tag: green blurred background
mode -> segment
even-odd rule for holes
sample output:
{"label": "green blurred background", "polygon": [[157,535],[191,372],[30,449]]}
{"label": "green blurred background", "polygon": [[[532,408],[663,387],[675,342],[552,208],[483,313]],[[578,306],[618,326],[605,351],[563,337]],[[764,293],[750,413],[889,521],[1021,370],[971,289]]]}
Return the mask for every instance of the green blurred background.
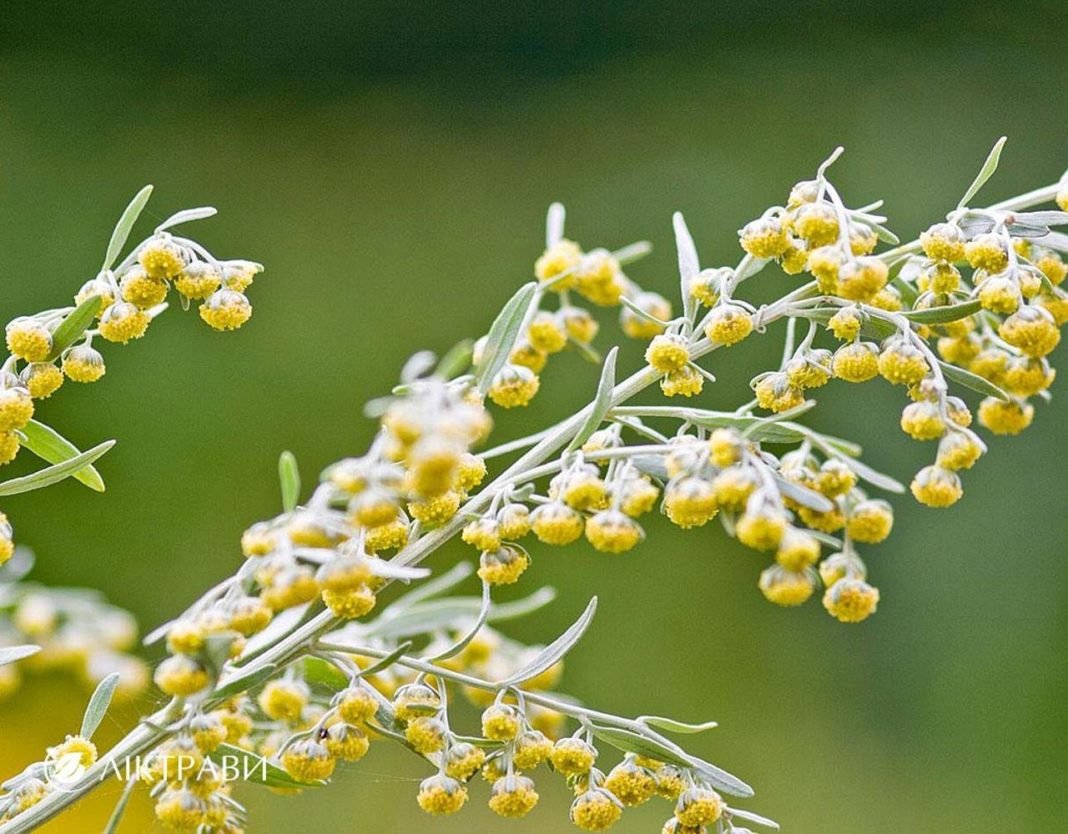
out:
{"label": "green blurred background", "polygon": [[[895,230],[910,238],[953,205],[997,136],[1011,135],[1001,171],[984,196],[1003,197],[1055,180],[1068,164],[1066,6],[1056,0],[1006,9],[980,3],[516,3],[51,2],[7,6],[0,27],[0,254],[3,318],[62,303],[93,271],[120,208],[145,181],[158,186],[149,217],[208,202],[221,210],[194,233],[220,256],[260,259],[268,269],[251,291],[256,316],[240,333],[222,336],[176,310],[154,325],[144,342],[107,352],[109,375],[95,387],[66,386],[40,413],[84,447],[110,436],[121,441],[101,466],[110,488],[100,497],[71,484],[5,502],[21,541],[37,548],[40,581],[98,587],[152,628],[235,568],[242,528],[277,511],[276,454],[292,448],[308,478],[331,460],[361,450],[374,430],[360,404],[387,391],[407,355],[481,333],[540,253],[545,205],[558,198],[569,206],[569,233],[590,247],[650,238],[657,251],[630,271],[644,286],[672,293],[676,281],[669,213],[684,210],[707,265],[736,260],[735,228],[783,196],[840,142],[848,147],[834,177],[853,205],[883,196]],[[695,750],[756,784],[755,808],[806,834],[1060,830],[1066,817],[1067,565],[1065,398],[1057,396],[1022,438],[995,442],[955,509],[932,512],[900,499],[895,536],[868,557],[884,598],[877,616],[859,627],[836,625],[814,601],[798,612],[772,608],[754,587],[763,561],[711,528],[686,535],[653,520],[645,546],[621,559],[539,548],[524,588],[550,582],[562,591],[555,608],[512,632],[531,641],[551,640],[596,592],[602,601],[595,627],[569,660],[563,688],[607,710],[720,720],[722,728],[693,742]],[[424,770],[415,758],[382,744],[323,793],[285,799],[246,789],[256,832],[322,830],[339,824],[365,831],[569,831],[560,780],[542,779],[544,807],[519,824],[492,818],[480,787],[465,814],[442,822],[422,819],[412,798]],[[870,462],[906,479],[932,454],[896,430],[901,393],[881,385],[825,388],[817,424],[865,442]],[[12,773],[77,724],[83,693],[62,679],[41,679],[0,710],[0,772]],[[534,406],[499,420],[502,436],[528,431],[590,398],[598,371],[569,354],[551,363]],[[710,408],[740,403],[749,376],[777,361],[779,333],[710,360],[721,381],[702,397]],[[52,827],[57,831],[99,831],[118,790],[112,786]],[[657,831],[669,809],[651,805],[627,814],[618,831]],[[149,830],[147,803],[139,802],[126,830]],[[112,734],[150,703],[119,707]],[[789,285],[769,273],[760,296]],[[461,555],[456,548],[432,561],[440,569]]]}

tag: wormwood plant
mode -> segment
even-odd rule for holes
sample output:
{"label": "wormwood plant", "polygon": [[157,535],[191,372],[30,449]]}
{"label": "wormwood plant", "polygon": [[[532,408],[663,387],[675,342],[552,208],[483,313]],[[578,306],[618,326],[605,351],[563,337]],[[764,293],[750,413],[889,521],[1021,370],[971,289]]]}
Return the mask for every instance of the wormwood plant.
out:
{"label": "wormwood plant", "polygon": [[[935,441],[932,462],[913,476],[909,490],[924,505],[947,508],[962,496],[961,476],[985,451],[962,393],[979,393],[978,424],[993,434],[1017,434],[1029,425],[1055,374],[1047,361],[1068,318],[1066,235],[1050,229],[1068,224],[1068,179],[986,208],[972,208],[973,198],[997,167],[1001,140],[956,208],[914,241],[902,245],[885,226],[879,202],[848,208],[826,174],[839,152],[738,234],[744,254],[734,267],[702,268],[682,215],[674,215],[682,309],[627,277],[622,267],[648,253],[648,245],[586,250],[564,236],[564,208],[549,207],[545,249],[528,282],[507,302],[485,336],[442,357],[416,353],[391,395],[367,405],[381,427],[367,451],[329,466],[303,504],[296,462],[286,453],[280,460],[283,512],[249,527],[240,541],[245,560],[234,573],[146,639],[165,642],[169,655],[155,670],[154,683],[171,700],[101,756],[90,739],[118,685],[135,688],[139,677],[128,669],[101,676],[81,727],[1,787],[2,834],[30,831],[139,757],[108,830],[115,830],[130,793],[140,784],[153,795],[158,819],[175,830],[234,834],[246,824],[223,759],[265,763],[241,774],[275,788],[314,790],[328,783],[339,762],[358,761],[373,743],[399,742],[423,759],[428,771],[415,800],[429,814],[452,814],[465,806],[478,774],[488,783],[488,806],[501,817],[524,817],[538,802],[537,781],[558,773],[575,793],[570,819],[584,831],[609,829],[626,809],[659,797],[671,803],[665,834],[720,834],[776,824],[733,803],[753,795],[747,783],[688,752],[675,738],[709,728],[651,715],[622,718],[555,692],[565,655],[591,624],[597,600],[548,646],[523,646],[494,628],[551,601],[549,588],[508,603],[493,602],[494,587],[518,582],[531,561],[523,539],[560,547],[584,536],[596,550],[617,555],[638,546],[646,535],[638,519],[657,508],[680,528],[702,527],[718,516],[726,533],[771,558],[757,585],[773,604],[800,606],[822,585],[822,605],[838,622],[857,623],[872,615],[879,601],[859,549],[886,540],[894,521],[891,505],[875,493],[905,493],[905,486],[861,463],[858,445],[804,426],[812,391],[835,379],[855,384],[881,377],[906,392],[900,427],[918,441]],[[178,213],[113,267],[148,193],[142,191],[120,221],[102,270],[80,293],[75,306],[12,321],[0,395],[0,431],[12,458],[22,444],[54,465],[34,475],[0,484],[0,494],[70,476],[99,487],[92,461],[107,448],[82,453],[32,418],[34,406],[67,379],[86,382],[104,372],[92,339],[124,341],[142,334],[172,287],[215,328],[237,327],[251,314],[244,292],[259,267],[246,261],[218,261],[193,241],[172,236],[171,226],[210,215],[208,208]],[[590,405],[533,435],[485,449],[496,412],[530,403],[550,355],[571,348],[601,363],[600,381]],[[666,398],[695,397],[713,380],[714,354],[781,323],[785,332],[781,364],[754,377],[752,399],[726,412],[689,404],[628,405],[639,392],[658,384]],[[10,617],[2,625],[84,669],[93,647],[77,640],[84,622],[57,604],[48,612],[26,592],[0,598]],[[597,355],[598,322],[578,301],[619,309],[622,332],[648,342],[645,366],[617,381],[616,348]],[[466,562],[432,577],[423,562],[457,534],[478,555],[479,597],[454,593],[475,568]],[[758,308],[742,298],[743,286],[772,264],[799,278],[795,290]],[[461,699],[482,709],[479,729],[462,728]],[[31,646],[0,649],[0,661],[29,665]],[[108,652],[129,646],[126,640],[103,639]],[[1064,211],[1028,209],[1055,199]],[[382,597],[398,581],[411,589]]]}

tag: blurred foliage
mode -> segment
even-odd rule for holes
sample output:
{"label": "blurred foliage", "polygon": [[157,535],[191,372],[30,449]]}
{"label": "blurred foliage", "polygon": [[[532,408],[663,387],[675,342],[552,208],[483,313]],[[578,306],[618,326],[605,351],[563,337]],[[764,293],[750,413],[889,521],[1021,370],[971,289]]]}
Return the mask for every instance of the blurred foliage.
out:
{"label": "blurred foliage", "polygon": [[[558,198],[569,206],[569,232],[585,244],[614,246],[648,236],[657,251],[632,271],[642,284],[671,293],[676,281],[669,212],[683,209],[707,264],[734,262],[737,227],[783,196],[839,142],[849,149],[834,174],[848,202],[884,197],[895,230],[910,237],[951,208],[996,136],[1011,135],[1000,172],[984,196],[995,199],[1054,180],[1068,163],[1068,124],[1055,96],[1068,76],[1063,2],[1007,10],[983,3],[687,3],[495,4],[51,2],[6,7],[0,30],[0,244],[4,318],[66,300],[94,268],[124,201],[145,181],[158,185],[150,217],[209,202],[222,212],[197,231],[223,257],[251,257],[268,265],[252,292],[255,314],[249,327],[224,337],[183,316],[165,316],[142,343],[108,351],[108,376],[95,387],[66,386],[41,412],[83,447],[112,436],[121,442],[100,466],[110,488],[100,497],[72,484],[5,502],[20,540],[37,548],[41,581],[99,587],[151,628],[236,566],[240,530],[279,508],[275,460],[283,447],[295,451],[306,477],[367,443],[374,426],[359,414],[362,401],[387,391],[407,354],[480,333],[540,253],[544,206]],[[1063,469],[1068,402],[1055,384],[1055,398],[1021,439],[993,442],[990,455],[965,479],[966,501],[944,513],[900,501],[895,535],[868,560],[884,597],[877,617],[857,628],[836,625],[814,602],[801,611],[770,610],[755,587],[761,561],[712,529],[686,534],[654,521],[646,545],[622,559],[541,548],[523,585],[556,584],[563,594],[552,613],[516,627],[525,640],[550,640],[596,591],[603,601],[592,631],[570,660],[564,688],[611,710],[718,719],[723,727],[698,749],[756,784],[759,808],[795,832],[1021,830],[1063,823],[1068,641],[1068,527]],[[255,831],[325,830],[340,819],[360,819],[363,831],[569,830],[562,786],[543,778],[545,807],[516,826],[490,819],[479,788],[462,816],[424,822],[414,804],[419,762],[384,746],[316,798],[251,797]],[[896,429],[901,393],[880,385],[821,391],[820,426],[866,443],[872,463],[907,478],[928,456]],[[77,723],[82,693],[49,678],[0,711],[0,772],[12,772]],[[535,406],[499,421],[505,434],[529,430],[590,398],[598,372],[573,355],[551,366]],[[777,361],[779,333],[712,359],[719,380],[703,397],[710,406],[739,403],[750,375]],[[56,831],[99,831],[116,788],[51,827]],[[628,813],[618,831],[656,831],[669,811],[662,805]],[[457,547],[431,561],[439,569],[462,553]],[[760,295],[789,279],[762,276]]]}

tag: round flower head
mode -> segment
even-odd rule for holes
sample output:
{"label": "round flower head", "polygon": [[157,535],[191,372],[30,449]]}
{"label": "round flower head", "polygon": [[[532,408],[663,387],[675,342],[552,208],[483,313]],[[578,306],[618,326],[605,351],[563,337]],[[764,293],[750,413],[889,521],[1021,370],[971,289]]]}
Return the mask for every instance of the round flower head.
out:
{"label": "round flower head", "polygon": [[328,779],[333,773],[336,766],[336,759],[332,756],[323,744],[312,738],[305,738],[296,742],[285,751],[282,756],[282,764],[288,774],[298,781],[309,782],[319,781]]}
{"label": "round flower head", "polygon": [[201,304],[199,308],[200,317],[214,329],[219,330],[234,330],[240,327],[251,318],[252,308],[246,296],[233,290],[221,289],[213,293],[208,300]]}
{"label": "round flower head", "polygon": [[607,790],[603,788],[593,788],[578,795],[573,801],[569,811],[569,818],[574,825],[584,831],[598,832],[607,830],[619,820],[622,814],[622,808],[619,801]]}
{"label": "round flower head", "polygon": [[408,526],[405,520],[398,518],[392,522],[369,529],[366,533],[364,541],[364,546],[368,553],[373,554],[392,549],[398,549],[406,545],[408,541]]}
{"label": "round flower head", "polygon": [[440,707],[440,699],[438,694],[435,690],[423,683],[414,683],[403,686],[396,691],[393,700],[393,708],[397,719],[401,721],[408,721],[421,715],[434,714]]}
{"label": "round flower head", "polygon": [[628,478],[620,488],[621,492],[620,509],[627,515],[633,518],[638,517],[652,510],[659,496],[659,490],[646,476],[635,478]]}
{"label": "round flower head", "polygon": [[14,356],[28,362],[41,362],[48,359],[52,350],[52,336],[48,329],[33,319],[16,319],[6,326],[6,342],[9,352]]}
{"label": "round flower head", "polygon": [[1006,402],[989,396],[981,402],[979,409],[979,423],[993,433],[1000,435],[1012,435],[1019,434],[1031,424],[1034,414],[1034,408],[1030,403],[1011,400]]}
{"label": "round flower head", "polygon": [[843,461],[834,459],[824,461],[815,477],[813,485],[815,489],[825,496],[833,498],[846,494],[856,485],[857,477],[854,471]]}
{"label": "round flower head", "polygon": [[936,465],[925,467],[918,472],[911,484],[910,488],[915,498],[921,503],[927,506],[939,508],[951,506],[962,496],[963,490],[960,480],[956,473]]}
{"label": "round flower head", "polygon": [[62,386],[65,378],[60,368],[50,362],[29,363],[20,374],[20,380],[34,400],[47,398]]}
{"label": "round flower head", "polygon": [[539,798],[532,780],[525,776],[516,775],[500,777],[493,785],[489,806],[492,811],[502,817],[511,818],[523,817],[532,810],[537,803]]}
{"label": "round flower head", "polygon": [[169,238],[161,236],[148,241],[141,249],[138,254],[138,262],[149,278],[160,280],[168,280],[177,277],[185,265],[184,257],[181,249]]}
{"label": "round flower head", "polygon": [[189,790],[180,788],[168,788],[159,795],[154,808],[155,817],[164,825],[175,832],[196,831],[200,825],[206,822],[207,814],[206,802]]}
{"label": "round flower head", "polygon": [[358,683],[340,692],[336,699],[338,714],[342,720],[351,725],[358,725],[373,718],[377,714],[379,707],[378,701],[367,687]]}
{"label": "round flower head", "polygon": [[62,369],[65,375],[74,382],[89,383],[99,380],[106,372],[103,356],[93,348],[87,345],[80,345],[72,348],[64,354],[62,362]]}
{"label": "round flower head", "polygon": [[959,270],[950,263],[937,262],[927,265],[920,273],[917,280],[917,284],[921,291],[929,291],[938,295],[946,295],[957,291],[961,284],[961,278]]}
{"label": "round flower head", "polygon": [[780,257],[779,261],[780,267],[787,275],[797,275],[804,271],[808,268],[809,258],[809,251],[803,243],[791,239],[790,244]]}
{"label": "round flower head", "polygon": [[303,681],[282,679],[268,682],[261,693],[258,699],[259,706],[267,717],[274,720],[296,721],[301,715],[309,701],[310,695],[308,687]]}
{"label": "round flower head", "polygon": [[618,510],[602,510],[587,520],[585,528],[586,538],[596,550],[608,553],[622,553],[631,549],[641,541],[644,535],[641,527],[626,514]]}
{"label": "round flower head", "polygon": [[561,291],[570,288],[574,283],[574,278],[570,273],[577,269],[582,257],[582,250],[575,242],[565,239],[561,239],[548,248],[536,261],[534,272],[539,281],[546,282],[554,281],[553,290]]}
{"label": "round flower head", "polygon": [[870,254],[875,249],[878,244],[878,236],[870,226],[860,223],[851,224],[849,231],[850,249],[852,254],[858,256]]}
{"label": "round flower head", "polygon": [[736,533],[738,540],[747,546],[759,550],[769,550],[778,548],[787,528],[787,523],[783,514],[779,511],[768,508],[759,508],[752,511],[748,510],[738,519],[736,526]]}
{"label": "round flower head", "polygon": [[548,359],[548,354],[536,348],[525,340],[519,340],[513,349],[508,360],[511,364],[527,368],[536,374],[541,373],[547,365]]}
{"label": "round flower head", "polygon": [[497,405],[503,408],[509,408],[525,406],[533,399],[539,388],[540,382],[536,374],[529,369],[521,366],[511,365],[505,365],[494,377],[487,393],[490,399]]}
{"label": "round flower head", "polygon": [[840,249],[835,246],[823,246],[810,251],[807,262],[807,268],[816,280],[819,290],[823,293],[830,295],[838,294],[838,276],[841,268],[845,261],[845,257]]}
{"label": "round flower head", "polygon": [[245,260],[233,260],[222,264],[223,278],[223,285],[238,292],[244,292],[254,281],[256,275],[263,271],[263,265]]}
{"label": "round flower head", "polygon": [[496,521],[500,538],[507,540],[516,540],[527,535],[531,529],[531,519],[529,510],[525,505],[517,503],[506,504],[499,512]]}
{"label": "round flower head", "polygon": [[781,372],[767,374],[752,386],[759,406],[777,413],[794,408],[802,404],[805,399],[802,390],[792,383],[788,374]]}
{"label": "round flower head", "polygon": [[[664,326],[644,316],[639,315],[625,305],[620,311],[620,326],[625,335],[631,338],[640,339],[650,339],[663,332]],[[661,295],[651,292],[639,292],[631,299],[637,307],[656,319],[663,321],[670,321],[672,314],[672,308],[670,303]]]}
{"label": "round flower head", "polygon": [[557,353],[565,347],[567,342],[567,335],[552,313],[545,311],[539,311],[534,317],[527,330],[527,338],[532,346],[548,354]]}
{"label": "round flower head", "polygon": [[888,342],[879,356],[878,361],[878,369],[881,376],[893,384],[913,385],[922,380],[929,373],[929,368],[923,352],[915,346],[902,339],[896,339]]}
{"label": "round flower head", "polygon": [[555,743],[550,758],[553,769],[567,776],[582,776],[588,773],[595,763],[598,754],[596,749],[588,742],[576,737],[567,737],[559,740]]}
{"label": "round flower head", "polygon": [[543,733],[537,730],[528,730],[517,737],[513,753],[513,765],[520,770],[531,770],[547,760],[553,751],[553,742]]}
{"label": "round flower head", "polygon": [[486,709],[481,716],[481,724],[483,736],[488,739],[496,741],[510,741],[517,736],[521,727],[521,715],[516,707],[503,703],[497,703]]}
{"label": "round flower head", "polygon": [[144,309],[156,306],[165,300],[168,292],[168,284],[163,280],[150,277],[143,268],[134,265],[123,277],[120,282],[120,292],[123,300]]}
{"label": "round flower head", "polygon": [[1012,357],[1007,363],[999,379],[1000,386],[1013,395],[1026,398],[1048,389],[1053,382],[1056,374],[1045,358]]}
{"label": "round flower head", "polygon": [[206,754],[214,751],[226,740],[227,731],[221,720],[214,714],[209,713],[196,716],[191,720],[189,728],[190,734],[194,743],[201,752]]}
{"label": "round flower head", "polygon": [[461,781],[467,781],[481,768],[485,761],[485,752],[480,748],[466,742],[460,742],[450,746],[445,756],[445,771],[448,776]]}
{"label": "round flower head", "polygon": [[1009,262],[1007,250],[1001,237],[996,234],[988,233],[979,235],[966,243],[965,248],[965,257],[971,267],[984,270],[992,274],[1000,272],[1006,268]]}
{"label": "round flower head", "polygon": [[669,397],[679,396],[692,397],[700,394],[703,389],[704,381],[703,375],[692,366],[688,365],[668,373],[661,379],[660,386],[663,393]]}
{"label": "round flower head", "polygon": [[1020,308],[1001,323],[997,331],[1003,340],[1017,348],[1030,357],[1042,357],[1053,351],[1060,341],[1060,332],[1051,314],[1040,306],[1027,305]]}
{"label": "round flower head", "polygon": [[558,311],[557,316],[568,337],[579,344],[590,344],[596,336],[599,329],[599,324],[587,310],[579,307],[568,306]]}
{"label": "round flower head", "polygon": [[994,275],[983,280],[977,289],[977,296],[982,308],[996,313],[1011,314],[1019,308],[1022,296],[1019,285],[1007,275]]}
{"label": "round flower head", "polygon": [[1068,266],[1059,254],[1051,250],[1043,250],[1033,260],[1035,266],[1053,285],[1060,285],[1068,275]]}
{"label": "round flower head", "polygon": [[705,333],[711,342],[725,346],[736,344],[746,338],[753,331],[753,319],[749,312],[740,306],[733,304],[720,304],[711,311]]}
{"label": "round flower head", "polygon": [[846,527],[846,532],[853,540],[863,543],[878,543],[884,541],[890,534],[893,524],[893,512],[891,507],[886,501],[875,499],[861,501],[852,509]]}
{"label": "round flower head", "polygon": [[210,682],[209,674],[195,659],[182,655],[175,655],[166,659],[157,667],[154,677],[155,684],[166,694],[177,697],[186,697],[194,695],[205,689]]}
{"label": "round flower head", "polygon": [[916,440],[931,440],[940,438],[945,433],[945,425],[938,406],[934,403],[927,401],[913,402],[906,406],[902,413],[900,424],[903,431]]}
{"label": "round flower head", "polygon": [[582,535],[585,521],[580,513],[560,501],[553,501],[539,506],[530,515],[532,529],[538,540],[546,544],[557,545],[564,545],[572,543]]}
{"label": "round flower head", "polygon": [[340,760],[350,762],[358,761],[365,756],[369,748],[370,743],[366,733],[354,726],[343,723],[337,723],[328,728],[324,743],[330,755]]}
{"label": "round flower head", "polygon": [[954,430],[946,434],[942,439],[939,444],[936,460],[936,464],[944,469],[957,470],[970,468],[984,452],[984,447],[977,437],[971,432],[966,430]]}
{"label": "round flower head", "polygon": [[377,600],[374,593],[368,586],[360,586],[355,588],[340,590],[322,589],[321,595],[324,602],[334,616],[343,619],[355,619],[364,616],[374,609]]}
{"label": "round flower head", "polygon": [[454,778],[447,775],[437,774],[426,779],[421,782],[417,797],[417,801],[421,809],[427,813],[435,815],[447,815],[455,813],[461,809],[467,800],[468,796],[466,787]]}
{"label": "round flower head", "polygon": [[778,564],[792,571],[798,572],[814,564],[818,560],[820,553],[820,543],[815,537],[808,533],[793,527],[788,527],[780,540],[776,554],[776,560]]}
{"label": "round flower head", "polygon": [[839,235],[839,225],[836,213],[833,208],[825,203],[812,202],[801,206],[796,211],[793,229],[794,233],[808,243],[810,249],[827,245],[835,242]]}
{"label": "round flower head", "polygon": [[435,497],[423,500],[408,502],[408,510],[413,518],[429,529],[440,526],[455,516],[461,502],[461,495],[455,491],[449,491]]}
{"label": "round flower head", "polygon": [[647,347],[645,354],[645,359],[649,366],[660,373],[668,373],[684,367],[688,362],[690,357],[688,344],[685,338],[678,334],[662,334],[654,337]]}
{"label": "round flower head", "polygon": [[674,524],[683,528],[702,526],[715,517],[719,509],[719,502],[712,484],[705,480],[695,477],[684,477],[668,483],[664,493],[663,511]]}
{"label": "round flower head", "polygon": [[482,552],[478,574],[479,578],[491,585],[514,584],[530,565],[530,557],[524,550],[514,545],[505,545],[497,550]]}
{"label": "round flower head", "polygon": [[849,623],[861,622],[875,612],[879,599],[879,590],[859,578],[842,578],[827,589],[823,598],[823,605],[828,612],[840,622]]}
{"label": "round flower head", "polygon": [[496,520],[488,518],[478,518],[466,525],[461,532],[461,539],[466,543],[471,545],[480,551],[495,551],[500,548],[502,539],[500,530],[500,526]]}
{"label": "round flower head", "polygon": [[652,772],[648,769],[636,763],[633,758],[628,758],[611,769],[602,785],[625,806],[630,807],[639,806],[653,797],[656,792],[656,781]]}
{"label": "round flower head", "polygon": [[726,467],[740,460],[744,442],[740,434],[735,429],[718,428],[713,430],[709,438],[709,450],[712,462],[719,467]]}
{"label": "round flower head", "polygon": [[117,302],[108,308],[101,316],[99,326],[99,333],[105,339],[112,342],[126,343],[133,339],[141,338],[145,334],[151,320],[147,313],[135,305],[128,302]]}
{"label": "round flower head", "polygon": [[937,344],[938,352],[945,361],[965,367],[978,355],[982,348],[982,340],[972,333],[959,337],[947,337],[939,338]]}
{"label": "round flower head", "polygon": [[679,796],[675,809],[675,816],[683,825],[692,826],[701,826],[710,824],[717,821],[722,815],[725,806],[719,794],[710,788],[694,787],[686,790]]}
{"label": "round flower head", "polygon": [[762,571],[759,581],[759,587],[766,599],[778,605],[789,607],[801,605],[808,600],[815,588],[815,584],[808,572],[798,572],[787,569],[779,565],[774,565]]}
{"label": "round flower head", "polygon": [[593,464],[586,464],[573,469],[566,470],[553,478],[550,484],[550,497],[561,500],[571,508],[579,510],[591,510],[604,508],[608,502],[608,491],[605,482],[601,479],[599,471]]}
{"label": "round flower head", "polygon": [[578,292],[593,303],[603,306],[613,306],[620,303],[620,298],[630,285],[621,270],[618,260],[606,250],[598,249],[584,255],[575,273],[575,286]]}
{"label": "round flower head", "polygon": [[816,349],[805,354],[793,357],[786,364],[785,371],[790,383],[799,389],[817,388],[826,384],[831,378],[832,353],[825,349]]}
{"label": "round flower head", "polygon": [[783,254],[790,247],[790,240],[780,221],[774,218],[761,218],[750,222],[738,232],[740,245],[748,253],[757,258],[775,258]]}
{"label": "round flower head", "polygon": [[738,510],[744,509],[749,498],[752,494],[756,487],[756,477],[751,470],[742,466],[731,466],[718,474],[712,481],[712,487],[716,498],[720,506],[725,509]]}
{"label": "round flower head", "polygon": [[410,746],[418,753],[425,755],[438,752],[444,749],[447,741],[448,733],[444,723],[438,718],[429,716],[421,716],[413,718],[409,721],[405,730],[405,737]]}
{"label": "round flower head", "polygon": [[222,284],[222,279],[217,269],[210,264],[198,261],[194,261],[185,267],[175,281],[175,287],[180,294],[189,300],[204,300],[210,297]]}
{"label": "round flower head", "polygon": [[0,432],[10,432],[24,427],[34,415],[34,405],[28,389],[21,387],[0,388]]}
{"label": "round flower head", "polygon": [[837,283],[838,294],[844,298],[852,300],[863,301],[871,299],[886,285],[888,278],[888,268],[885,262],[876,257],[861,257],[842,265],[838,272]]}
{"label": "round flower head", "polygon": [[920,235],[920,241],[924,254],[932,260],[953,263],[963,260],[965,256],[965,245],[963,235],[957,226],[947,223],[936,223]]}
{"label": "round flower head", "polygon": [[718,300],[721,287],[733,277],[733,270],[728,267],[723,267],[718,269],[706,269],[691,278],[688,285],[688,290],[690,297],[707,307],[713,307]]}
{"label": "round flower head", "polygon": [[849,382],[858,383],[867,381],[875,377],[878,373],[878,348],[871,342],[854,342],[840,347],[835,351],[832,366],[836,378]]}
{"label": "round flower head", "polygon": [[487,465],[483,459],[470,453],[461,454],[455,471],[457,488],[463,491],[469,491],[481,484],[488,471]]}
{"label": "round flower head", "polygon": [[854,307],[845,307],[840,309],[828,320],[827,329],[831,330],[835,338],[841,341],[852,341],[859,334],[862,323],[861,313]]}

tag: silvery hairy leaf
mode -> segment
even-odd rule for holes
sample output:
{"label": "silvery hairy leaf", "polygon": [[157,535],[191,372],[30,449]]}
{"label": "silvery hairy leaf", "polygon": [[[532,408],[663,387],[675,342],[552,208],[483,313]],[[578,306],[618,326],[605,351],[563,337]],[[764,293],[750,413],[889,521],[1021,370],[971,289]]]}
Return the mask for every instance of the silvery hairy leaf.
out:
{"label": "silvery hairy leaf", "polygon": [[501,683],[502,687],[515,686],[540,674],[553,666],[567,654],[581,638],[591,623],[596,610],[597,598],[593,597],[580,617],[564,632],[529,662]]}
{"label": "silvery hairy leaf", "polygon": [[565,451],[570,452],[580,448],[599,427],[603,421],[612,403],[612,396],[615,386],[616,370],[616,360],[618,352],[618,347],[613,347],[607,355],[602,370],[595,399],[591,404],[589,414]]}
{"label": "silvery hairy leaf", "polygon": [[[58,464],[77,456],[82,453],[77,447],[49,426],[36,420],[32,420],[19,431],[22,444],[34,454],[49,463]],[[105,488],[104,482],[98,471],[90,464],[74,472],[71,477],[97,492],[103,492]]]}
{"label": "silvery hairy leaf", "polygon": [[118,258],[128,238],[129,234],[144,208],[153,190],[153,186],[146,184],[133,198],[127,206],[116,225],[114,229],[107,248],[105,258],[101,269],[106,270],[111,268]]}
{"label": "silvery hairy leaf", "polygon": [[478,389],[483,394],[487,392],[495,375],[506,364],[529,312],[536,303],[539,296],[537,283],[529,282],[520,288],[504,306],[491,326],[475,375]]}

